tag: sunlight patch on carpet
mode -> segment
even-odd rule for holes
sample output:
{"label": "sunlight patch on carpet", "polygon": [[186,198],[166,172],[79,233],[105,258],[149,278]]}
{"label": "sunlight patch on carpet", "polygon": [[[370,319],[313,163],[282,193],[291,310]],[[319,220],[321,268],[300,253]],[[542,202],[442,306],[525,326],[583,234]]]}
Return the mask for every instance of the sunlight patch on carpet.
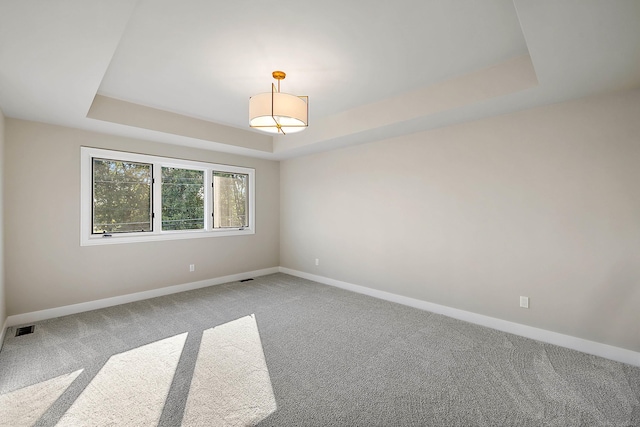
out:
{"label": "sunlight patch on carpet", "polygon": [[62,375],[51,379],[4,394],[0,396],[0,425],[13,426],[11,427],[33,426],[38,420],[47,410],[65,391],[83,370],[81,369],[69,374]]}
{"label": "sunlight patch on carpet", "polygon": [[255,317],[250,315],[204,331],[187,400],[182,426],[212,425],[219,426],[243,426],[256,424],[277,409]]}
{"label": "sunlight patch on carpet", "polygon": [[161,340],[112,356],[61,419],[57,426],[104,425],[140,426],[145,425],[157,425],[185,343],[187,332]]}

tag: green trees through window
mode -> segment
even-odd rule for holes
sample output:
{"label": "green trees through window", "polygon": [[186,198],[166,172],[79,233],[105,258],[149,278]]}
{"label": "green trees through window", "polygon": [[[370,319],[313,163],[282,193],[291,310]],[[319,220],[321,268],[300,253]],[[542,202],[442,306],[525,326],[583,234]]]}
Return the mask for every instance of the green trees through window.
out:
{"label": "green trees through window", "polygon": [[204,229],[205,224],[204,199],[204,171],[177,168],[167,167],[162,167],[162,230],[179,230]]}
{"label": "green trees through window", "polygon": [[213,174],[213,191],[214,195],[213,210],[214,228],[221,228],[234,227],[236,228],[248,226],[247,205],[247,193],[248,175],[244,174],[219,172],[215,171]]}
{"label": "green trees through window", "polygon": [[93,158],[93,233],[119,233],[147,231],[152,231],[152,212],[151,208],[152,192],[152,165],[150,164],[101,159]]}

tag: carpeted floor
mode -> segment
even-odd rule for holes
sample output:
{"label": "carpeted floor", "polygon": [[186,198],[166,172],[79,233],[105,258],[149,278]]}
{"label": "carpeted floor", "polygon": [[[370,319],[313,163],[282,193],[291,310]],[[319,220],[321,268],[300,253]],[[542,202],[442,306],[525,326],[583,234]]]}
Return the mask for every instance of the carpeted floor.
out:
{"label": "carpeted floor", "polygon": [[0,356],[0,426],[108,425],[214,426],[223,425],[305,426],[640,426],[640,368],[634,367],[282,274],[274,274],[243,283],[231,283],[36,323],[35,333],[15,338],[15,327],[8,331]]}

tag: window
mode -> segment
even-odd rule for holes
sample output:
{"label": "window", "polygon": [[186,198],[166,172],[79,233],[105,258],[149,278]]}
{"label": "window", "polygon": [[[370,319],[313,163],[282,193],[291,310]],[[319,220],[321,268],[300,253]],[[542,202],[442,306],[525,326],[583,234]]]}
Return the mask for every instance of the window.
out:
{"label": "window", "polygon": [[162,230],[175,230],[204,229],[204,171],[167,167],[162,167]]}
{"label": "window", "polygon": [[248,168],[175,159],[82,147],[81,152],[81,245],[91,245],[218,236],[229,236],[255,233],[254,196],[255,170]]}
{"label": "window", "polygon": [[152,165],[139,163],[93,158],[93,216],[92,233],[96,234],[105,233],[123,233],[137,231],[152,231],[151,187],[152,181]]}
{"label": "window", "polygon": [[213,171],[213,208],[214,228],[244,227],[248,227],[247,204],[247,192],[248,174],[229,173]]}

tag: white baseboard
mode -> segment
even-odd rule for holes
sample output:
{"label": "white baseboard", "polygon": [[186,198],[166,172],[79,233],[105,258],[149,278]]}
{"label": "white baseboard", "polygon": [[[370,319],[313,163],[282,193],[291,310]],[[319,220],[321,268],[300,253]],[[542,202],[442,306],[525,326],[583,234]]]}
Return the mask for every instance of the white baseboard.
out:
{"label": "white baseboard", "polygon": [[54,308],[33,312],[9,316],[4,324],[3,334],[7,327],[11,327],[44,320],[113,306],[157,297],[197,289],[220,284],[232,282],[280,272],[278,267],[274,267],[265,269],[231,275],[189,283],[165,287],[157,289],[108,298]]}
{"label": "white baseboard", "polygon": [[324,277],[283,267],[274,267],[265,269],[231,275],[120,296],[11,316],[7,317],[0,333],[0,347],[1,347],[7,328],[63,316],[176,293],[280,272],[305,279],[424,310],[521,336],[568,348],[620,362],[640,367],[640,353],[625,349],[504,320],[437,304]]}
{"label": "white baseboard", "polygon": [[432,312],[483,326],[567,348],[640,367],[640,353],[629,350],[554,332],[500,319],[424,301],[345,282],[287,268],[281,266],[279,271],[283,273],[362,294]]}
{"label": "white baseboard", "polygon": [[2,330],[0,330],[0,350],[1,352],[4,341],[5,336],[8,326],[9,328],[8,321],[8,317],[4,322],[2,328]]}

